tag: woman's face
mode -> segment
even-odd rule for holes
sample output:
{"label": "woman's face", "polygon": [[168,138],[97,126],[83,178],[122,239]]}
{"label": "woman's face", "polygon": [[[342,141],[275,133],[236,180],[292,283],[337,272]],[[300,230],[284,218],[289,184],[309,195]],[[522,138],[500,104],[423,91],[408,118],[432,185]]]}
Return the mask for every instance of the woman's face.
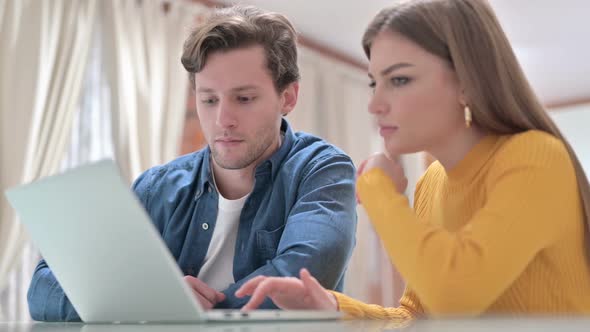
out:
{"label": "woman's face", "polygon": [[370,49],[369,75],[373,92],[368,111],[375,116],[380,134],[384,138],[386,151],[391,155],[423,151],[430,151],[450,140],[452,136],[461,132],[465,125],[461,88],[457,76],[448,62],[428,52],[413,42],[394,32],[384,31],[375,38]]}

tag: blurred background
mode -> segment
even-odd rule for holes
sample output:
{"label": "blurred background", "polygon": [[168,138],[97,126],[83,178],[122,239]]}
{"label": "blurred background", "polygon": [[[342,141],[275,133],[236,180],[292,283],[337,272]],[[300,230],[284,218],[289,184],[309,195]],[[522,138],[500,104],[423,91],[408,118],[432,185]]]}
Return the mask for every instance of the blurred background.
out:
{"label": "blurred background", "polygon": [[[89,162],[107,158],[115,158],[129,183],[144,170],[204,147],[193,95],[180,59],[182,45],[190,29],[215,6],[229,5],[233,1],[177,0],[0,0],[0,191]],[[357,164],[370,154],[381,149],[381,141],[366,110],[369,96],[367,65],[360,43],[364,29],[378,10],[392,4],[395,0],[252,0],[238,2],[280,12],[289,17],[300,34],[301,91],[298,106],[287,118],[295,128],[320,136],[345,150]],[[590,1],[584,0],[490,0],[535,91],[576,151],[586,171],[590,172],[590,27]],[[4,197],[0,194],[0,321],[29,320],[25,294],[34,268],[40,256]],[[390,263],[363,211],[360,207],[356,249],[348,270],[345,292],[362,300],[395,307],[405,285]],[[407,193],[411,200],[415,182],[432,160],[424,153],[404,156],[402,161],[410,182]]]}

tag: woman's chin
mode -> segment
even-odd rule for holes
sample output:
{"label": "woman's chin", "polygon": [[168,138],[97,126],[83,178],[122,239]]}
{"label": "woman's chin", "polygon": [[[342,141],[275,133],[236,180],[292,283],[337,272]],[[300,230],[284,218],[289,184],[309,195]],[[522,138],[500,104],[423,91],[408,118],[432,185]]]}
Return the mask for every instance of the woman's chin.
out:
{"label": "woman's chin", "polygon": [[416,152],[418,151],[413,151],[415,150],[410,147],[402,144],[399,144],[399,142],[391,143],[386,142],[385,147],[386,153],[390,156],[395,156],[412,153]]}

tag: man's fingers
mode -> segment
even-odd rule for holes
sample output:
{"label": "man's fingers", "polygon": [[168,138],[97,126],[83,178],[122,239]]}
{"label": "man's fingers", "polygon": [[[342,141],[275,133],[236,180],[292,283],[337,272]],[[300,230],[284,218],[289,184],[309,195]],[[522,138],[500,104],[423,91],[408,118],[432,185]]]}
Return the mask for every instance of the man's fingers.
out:
{"label": "man's fingers", "polygon": [[245,311],[253,310],[259,307],[264,301],[267,296],[270,296],[277,284],[276,280],[268,278],[259,283],[256,288],[255,288],[249,301],[243,306],[242,310]]}
{"label": "man's fingers", "polygon": [[194,289],[192,289],[192,290],[194,294],[197,298],[202,307],[207,310],[211,309],[213,307],[213,303],[212,303],[198,292]]}
{"label": "man's fingers", "polygon": [[317,280],[315,277],[313,277],[307,269],[303,268],[300,272],[300,278],[308,292],[310,296],[315,297],[315,295],[323,294],[325,290]]}
{"label": "man's fingers", "polygon": [[[301,281],[296,278],[290,277],[267,277],[266,279],[259,283],[253,292],[249,302],[241,309],[245,311],[256,309],[263,303],[266,297],[268,297],[275,301],[280,297],[290,293],[289,298],[293,300],[299,297],[295,295],[298,293],[300,298],[304,293],[301,283]],[[280,308],[285,309],[285,307],[279,305]]]}
{"label": "man's fingers", "polygon": [[224,301],[226,297],[224,293],[220,292],[216,292],[216,303],[218,303]]}
{"label": "man's fingers", "polygon": [[211,303],[216,303],[219,297],[223,296],[223,294],[211,288],[206,284],[197,278],[190,276],[186,276],[188,277],[184,279],[190,284],[193,289],[199,293],[204,297]]}
{"label": "man's fingers", "polygon": [[241,298],[245,296],[251,295],[261,282],[262,282],[268,277],[262,276],[258,276],[251,279],[242,285],[235,293],[236,297]]}

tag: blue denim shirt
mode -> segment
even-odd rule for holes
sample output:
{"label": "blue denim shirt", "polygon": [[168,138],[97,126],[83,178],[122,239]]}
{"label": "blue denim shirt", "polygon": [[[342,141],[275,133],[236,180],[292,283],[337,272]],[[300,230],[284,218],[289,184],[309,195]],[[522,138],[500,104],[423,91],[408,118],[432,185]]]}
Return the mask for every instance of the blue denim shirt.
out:
{"label": "blue denim shirt", "polygon": [[[305,267],[328,289],[342,290],[343,276],[355,242],[356,223],[354,178],[355,170],[351,159],[339,149],[316,137],[303,133],[294,133],[284,119],[281,127],[285,134],[283,144],[271,157],[256,168],[254,187],[241,212],[233,266],[234,283],[224,290],[227,299],[218,304],[216,308],[240,308],[248,300],[235,298],[234,293],[246,280],[259,275],[274,276],[297,276],[300,269]],[[216,222],[218,205],[218,196],[210,167],[210,149],[205,149],[183,156],[167,164],[149,169],[135,181],[133,188],[184,274],[197,276],[205,258]],[[28,293],[29,310],[33,319],[49,321],[74,321],[80,319],[47,265],[42,259],[36,269]],[[268,298],[260,308],[276,308]]]}

